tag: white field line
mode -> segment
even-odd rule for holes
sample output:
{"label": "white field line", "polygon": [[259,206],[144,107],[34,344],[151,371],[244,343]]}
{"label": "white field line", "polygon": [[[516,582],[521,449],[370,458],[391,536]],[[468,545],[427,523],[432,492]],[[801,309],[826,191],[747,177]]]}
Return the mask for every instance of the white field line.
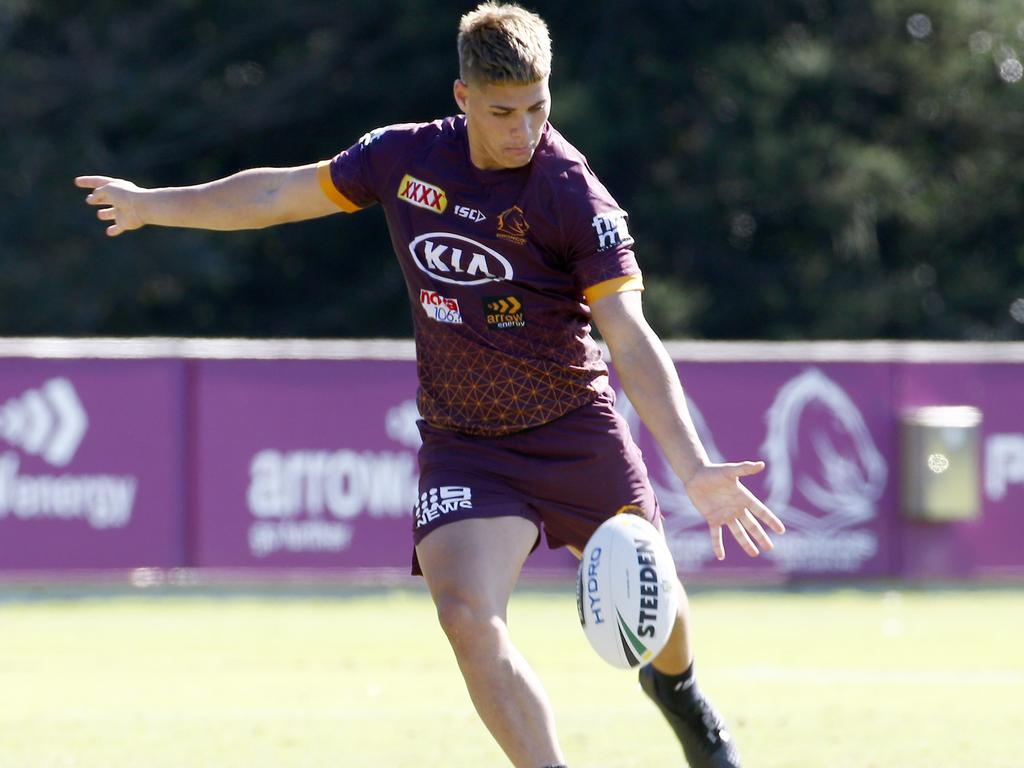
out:
{"label": "white field line", "polygon": [[820,685],[886,685],[909,686],[973,686],[1024,687],[1024,669],[988,668],[975,669],[955,668],[911,668],[851,667],[798,667],[765,665],[761,666],[726,667],[714,669],[713,675],[731,680],[798,683]]}

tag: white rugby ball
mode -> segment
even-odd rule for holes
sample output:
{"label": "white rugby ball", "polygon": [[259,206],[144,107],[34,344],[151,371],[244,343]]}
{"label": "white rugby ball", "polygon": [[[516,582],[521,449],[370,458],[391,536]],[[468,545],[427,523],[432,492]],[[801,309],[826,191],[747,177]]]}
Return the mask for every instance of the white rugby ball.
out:
{"label": "white rugby ball", "polygon": [[577,582],[577,604],[580,622],[590,644],[605,661],[617,668],[637,667],[653,660],[665,646],[674,624],[679,597],[676,587],[675,566],[663,536],[646,519],[630,514],[619,514],[605,521],[592,535],[582,553]]}

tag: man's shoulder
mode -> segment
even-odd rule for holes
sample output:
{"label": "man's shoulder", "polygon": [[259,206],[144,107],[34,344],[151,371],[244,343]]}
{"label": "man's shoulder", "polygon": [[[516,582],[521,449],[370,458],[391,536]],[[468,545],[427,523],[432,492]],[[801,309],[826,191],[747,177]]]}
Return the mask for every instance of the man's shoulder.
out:
{"label": "man's shoulder", "polygon": [[370,131],[363,135],[358,142],[364,149],[378,146],[393,149],[401,147],[412,147],[430,143],[447,138],[454,138],[456,130],[455,125],[456,118],[449,117],[426,122],[397,123],[380,127]]}
{"label": "man's shoulder", "polygon": [[555,127],[548,123],[545,128],[543,141],[534,158],[537,169],[541,171],[542,177],[557,184],[564,189],[568,183],[568,189],[584,189],[597,180],[584,154],[564,137]]}

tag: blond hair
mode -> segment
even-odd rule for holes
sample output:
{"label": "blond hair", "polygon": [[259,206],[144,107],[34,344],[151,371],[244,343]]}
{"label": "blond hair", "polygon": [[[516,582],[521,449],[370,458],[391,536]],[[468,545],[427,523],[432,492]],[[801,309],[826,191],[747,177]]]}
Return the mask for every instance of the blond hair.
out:
{"label": "blond hair", "polygon": [[551,44],[547,25],[539,16],[513,4],[486,2],[463,16],[460,22],[457,43],[460,67],[460,78],[465,82],[524,85],[535,83],[549,76],[551,68]]}

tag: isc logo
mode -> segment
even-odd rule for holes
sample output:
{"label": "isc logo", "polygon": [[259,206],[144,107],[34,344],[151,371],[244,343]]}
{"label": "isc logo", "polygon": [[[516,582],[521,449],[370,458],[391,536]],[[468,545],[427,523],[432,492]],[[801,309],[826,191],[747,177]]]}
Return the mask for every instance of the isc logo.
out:
{"label": "isc logo", "polygon": [[447,209],[448,201],[445,193],[441,188],[422,181],[406,174],[401,181],[397,193],[398,198],[413,205],[438,213],[442,213]]}
{"label": "isc logo", "polygon": [[466,237],[449,233],[435,232],[421,235],[409,243],[409,250],[416,266],[436,280],[452,284],[473,285],[512,279],[513,271],[511,263],[503,256],[494,250]]}
{"label": "isc logo", "polygon": [[485,220],[486,216],[479,210],[462,205],[456,205],[454,208],[456,215],[474,222],[478,223]]}

